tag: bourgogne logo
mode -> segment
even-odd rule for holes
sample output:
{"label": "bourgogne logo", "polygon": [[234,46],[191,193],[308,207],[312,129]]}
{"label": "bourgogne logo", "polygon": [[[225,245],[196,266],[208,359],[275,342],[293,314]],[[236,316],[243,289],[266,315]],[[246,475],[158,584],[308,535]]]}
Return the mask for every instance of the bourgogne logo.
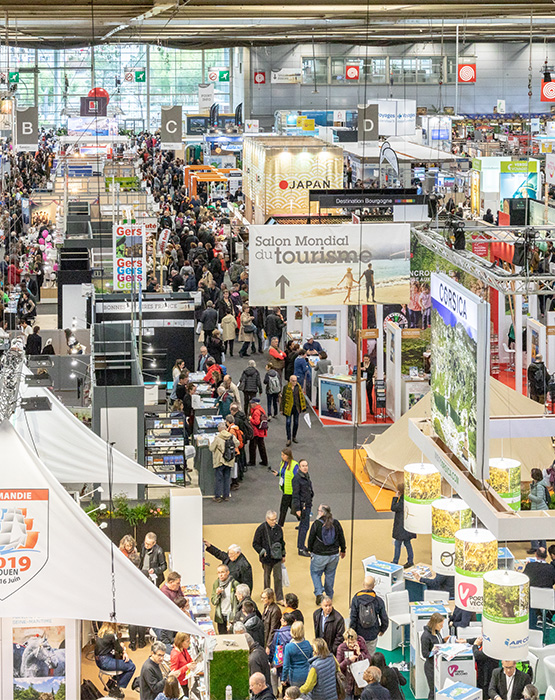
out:
{"label": "bourgogne logo", "polygon": [[291,180],[281,180],[279,183],[279,188],[283,190],[288,189],[322,189],[331,188],[331,181],[327,179],[317,179],[313,180],[309,179],[305,180],[297,180],[293,179]]}
{"label": "bourgogne logo", "polygon": [[44,566],[48,559],[48,533],[49,493],[48,489],[1,489],[0,494],[0,600],[4,600],[14,593],[31,580]]}

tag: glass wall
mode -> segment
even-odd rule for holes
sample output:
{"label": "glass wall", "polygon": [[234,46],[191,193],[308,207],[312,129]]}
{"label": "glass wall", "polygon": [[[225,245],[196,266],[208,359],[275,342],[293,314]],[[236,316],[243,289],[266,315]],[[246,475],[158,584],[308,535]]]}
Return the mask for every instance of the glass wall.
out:
{"label": "glass wall", "polygon": [[[107,90],[110,96],[109,112],[115,111],[122,126],[136,129],[147,128],[154,129],[160,126],[160,107],[181,104],[185,113],[195,113],[198,108],[198,84],[207,82],[210,68],[231,68],[229,49],[185,50],[138,44],[104,44],[94,47],[94,53],[90,47],[62,50],[11,48],[8,53],[4,47],[0,47],[0,73],[7,76],[8,71],[19,71],[19,82],[16,94],[19,106],[24,107],[38,104],[40,125],[48,128],[64,126],[68,115],[79,116],[80,96],[86,96],[91,87],[101,87]],[[230,82],[215,82],[215,92],[221,113],[230,111]]]}

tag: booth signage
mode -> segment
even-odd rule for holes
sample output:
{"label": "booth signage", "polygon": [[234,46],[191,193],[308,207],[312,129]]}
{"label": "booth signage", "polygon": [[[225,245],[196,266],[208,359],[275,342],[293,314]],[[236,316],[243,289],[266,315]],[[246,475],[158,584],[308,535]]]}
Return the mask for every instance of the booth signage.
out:
{"label": "booth signage", "polygon": [[202,114],[208,113],[215,100],[215,96],[214,83],[207,84],[199,84],[198,88],[199,108],[199,113]]}
{"label": "booth signage", "polygon": [[[182,300],[166,300],[158,301],[142,300],[142,312],[160,311],[169,312],[193,311],[195,307],[194,303]],[[99,314],[120,313],[127,313],[132,311],[132,305],[130,301],[112,302],[96,301],[96,312]]]}
{"label": "booth signage", "polygon": [[277,304],[323,306],[342,304],[358,305],[369,293],[363,272],[372,269],[376,303],[407,303],[409,294],[410,258],[410,224],[364,224],[355,227],[350,223],[342,225],[282,225],[278,227],[251,226],[249,239],[250,299],[254,305],[273,306]]}
{"label": "booth signage", "polygon": [[426,204],[426,195],[417,195],[415,187],[409,189],[396,189],[390,190],[386,189],[370,191],[362,190],[343,190],[321,191],[314,189],[310,191],[310,201],[317,201],[321,209],[333,208],[356,209],[367,207],[391,207],[399,205]]}
{"label": "booth signage", "polygon": [[283,68],[276,71],[271,71],[271,83],[280,84],[287,84],[302,83],[302,72],[299,67],[299,69],[291,69]]}
{"label": "booth signage", "polygon": [[521,173],[536,172],[537,168],[537,161],[522,160],[520,161],[501,161],[500,166],[500,173]]}
{"label": "booth signage", "polygon": [[146,276],[145,243],[144,225],[132,224],[114,224],[113,229],[113,291],[139,291],[141,286],[145,286]]}
{"label": "booth signage", "polygon": [[176,150],[182,148],[182,106],[161,107],[161,148],[164,150]]}

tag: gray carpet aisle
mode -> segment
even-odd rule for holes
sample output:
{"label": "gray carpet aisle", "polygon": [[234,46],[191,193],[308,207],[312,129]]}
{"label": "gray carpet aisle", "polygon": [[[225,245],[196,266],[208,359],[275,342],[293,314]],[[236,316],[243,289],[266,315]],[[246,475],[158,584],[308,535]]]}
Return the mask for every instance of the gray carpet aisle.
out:
{"label": "gray carpet aisle", "polygon": [[[354,429],[349,426],[323,427],[311,411],[312,428],[310,430],[302,417],[299,422],[298,445],[292,444],[294,458],[298,461],[301,457],[308,459],[310,473],[315,493],[313,513],[315,513],[319,502],[329,504],[336,518],[347,520],[351,518],[353,481],[350,470],[339,454],[339,449],[352,449]],[[240,488],[232,493],[230,501],[218,504],[208,498],[204,498],[204,519],[206,524],[249,523],[262,522],[269,507],[278,511],[281,495],[277,479],[268,469],[258,465],[250,468]],[[271,419],[266,445],[270,465],[275,468],[279,467],[280,453],[286,442],[285,417],[280,415],[277,420]],[[379,519],[392,517],[391,513],[377,513],[355,479],[354,484],[355,500],[354,519]],[[250,359],[255,360],[262,379],[265,373],[264,356],[258,353],[249,358],[239,358],[235,352],[233,358],[226,358],[226,367],[234,382],[238,383],[242,372]],[[356,442],[361,443],[384,429],[380,426],[375,428],[366,426],[359,429]],[[262,396],[262,405],[266,411],[266,397]],[[288,520],[295,521],[294,517],[289,515]]]}

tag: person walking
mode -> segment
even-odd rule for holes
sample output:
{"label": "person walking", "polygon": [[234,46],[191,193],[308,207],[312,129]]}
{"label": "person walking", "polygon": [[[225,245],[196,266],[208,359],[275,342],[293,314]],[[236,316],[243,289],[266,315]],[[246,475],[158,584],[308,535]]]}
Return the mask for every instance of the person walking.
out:
{"label": "person walking", "polygon": [[297,357],[295,358],[293,371],[298,381],[300,387],[308,394],[310,390],[311,378],[311,368],[308,359],[307,351],[302,347],[298,352]]}
{"label": "person walking", "polygon": [[272,337],[270,343],[268,350],[268,363],[271,363],[278,374],[280,381],[280,387],[282,380],[282,376],[287,356],[285,352],[280,349],[278,339],[277,337]]}
{"label": "person walking", "polygon": [[292,502],[292,480],[298,470],[299,465],[293,458],[292,450],[289,448],[284,448],[281,453],[281,460],[280,465],[277,471],[271,471],[274,475],[279,477],[279,486],[282,493],[280,507],[280,511],[278,524],[283,527],[287,515],[287,511],[290,509]]}
{"label": "person walking", "polygon": [[351,601],[350,618],[350,627],[356,631],[356,633],[364,638],[369,654],[374,654],[377,644],[377,638],[385,633],[389,625],[389,619],[385,607],[384,601],[374,592],[375,580],[373,576],[366,576],[364,580],[364,585],[363,589],[355,594]]}
{"label": "person walking", "polygon": [[259,465],[268,467],[268,458],[265,443],[268,431],[268,419],[266,414],[260,403],[260,399],[256,398],[252,398],[250,404],[250,413],[249,418],[253,431],[253,437],[249,443],[249,466],[255,466],[256,462],[256,450],[258,449],[261,461]]}
{"label": "person walking", "polygon": [[235,436],[227,430],[227,426],[225,421],[218,424],[218,432],[209,446],[210,451],[212,452],[213,466],[215,473],[214,496],[213,500],[218,503],[229,500],[231,472],[235,461],[236,451],[239,447],[239,442]]}
{"label": "person walking", "polygon": [[398,565],[401,552],[402,545],[404,545],[407,553],[407,561],[404,565],[404,568],[408,568],[414,564],[413,551],[411,541],[416,535],[405,530],[404,525],[404,483],[398,484],[396,495],[392,498],[391,509],[395,514],[394,519],[393,532],[392,534],[395,544],[393,563]]}
{"label": "person walking", "polygon": [[291,510],[297,517],[299,521],[298,529],[297,544],[298,554],[301,556],[310,557],[310,553],[305,544],[310,525],[310,518],[314,493],[311,480],[309,473],[309,465],[306,459],[299,460],[299,467],[297,472],[292,479],[292,497]]}
{"label": "person walking", "polygon": [[245,302],[242,306],[242,312],[240,318],[240,326],[238,340],[243,343],[239,352],[240,357],[244,357],[248,356],[248,351],[249,347],[254,341],[254,336],[257,329],[253,323],[254,317],[250,312],[250,306]]}
{"label": "person walking", "polygon": [[[535,511],[542,510],[548,510],[551,502],[551,496],[549,491],[545,484],[542,471],[537,468],[531,469],[532,482],[530,486],[529,498],[531,505],[531,510]],[[527,553],[534,554],[538,548],[542,548],[546,549],[546,539],[540,539],[531,541],[531,546]]]}
{"label": "person walking", "polygon": [[279,397],[281,390],[281,382],[280,377],[276,369],[274,368],[273,363],[269,362],[266,366],[266,373],[264,379],[265,391],[266,391],[268,419],[270,420],[273,414],[274,419],[278,417],[278,411]]}
{"label": "person walking", "polygon": [[265,321],[264,328],[267,337],[270,341],[275,337],[280,342],[283,334],[283,330],[286,325],[286,323],[283,317],[280,307],[276,307],[267,314]]}
{"label": "person walking", "polygon": [[344,640],[339,646],[336,653],[336,657],[341,670],[345,677],[345,682],[346,700],[354,700],[360,696],[360,690],[357,685],[351,671],[351,664],[370,658],[364,639],[351,628],[345,631],[343,636]]}
{"label": "person walking", "polygon": [[229,312],[221,319],[222,333],[222,339],[224,343],[225,353],[228,353],[230,357],[233,357],[234,342],[235,342],[237,326],[237,322],[233,314]]}
{"label": "person walking", "polygon": [[527,373],[529,392],[529,397],[533,400],[544,405],[547,390],[547,386],[549,382],[549,374],[543,360],[543,355],[536,355],[535,360],[528,366]]}
{"label": "person walking", "polygon": [[262,392],[262,385],[259,371],[256,367],[256,362],[253,360],[249,360],[248,365],[243,372],[240,378],[238,386],[239,390],[243,392],[245,410],[247,409],[251,401],[257,394]]}
{"label": "person walking", "polygon": [[307,694],[312,700],[338,700],[337,687],[337,673],[338,665],[336,660],[330,651],[325,641],[320,638],[316,638],[313,642],[313,648],[314,654],[310,663],[310,669],[305,683],[301,686],[300,690],[303,695]]}
{"label": "person walking", "polygon": [[260,561],[262,565],[264,574],[264,585],[265,589],[270,588],[272,575],[273,575],[275,595],[279,604],[284,604],[283,596],[282,573],[282,568],[281,564],[285,562],[286,552],[283,530],[277,523],[277,512],[270,510],[266,512],[265,522],[258,526],[255,532],[252,545],[254,549],[259,555]]}
{"label": "person walking", "polygon": [[297,381],[296,375],[292,374],[289,379],[282,392],[280,412],[286,417],[286,431],[287,439],[286,446],[290,446],[292,441],[297,443],[296,435],[298,431],[299,415],[306,410],[307,406],[304,394]]}
{"label": "person walking", "polygon": [[313,613],[314,636],[323,638],[331,651],[335,655],[342,642],[345,631],[345,620],[342,614],[334,608],[332,599],[327,596],[324,596],[320,605]]}
{"label": "person walking", "polygon": [[206,304],[206,308],[202,314],[200,321],[201,321],[202,327],[204,334],[204,342],[206,343],[211,336],[212,332],[217,328],[218,320],[218,314],[212,301],[208,301]]}
{"label": "person walking", "polygon": [[288,684],[298,686],[303,685],[306,680],[310,668],[309,663],[312,656],[312,646],[305,638],[304,624],[300,621],[295,621],[291,627],[291,642],[285,646],[283,668],[281,680],[284,687]]}
{"label": "person walking", "polygon": [[[317,606],[321,603],[324,594],[333,599],[335,574],[340,558],[344,559],[346,552],[346,541],[341,523],[333,517],[331,510],[328,505],[321,504],[318,509],[317,518],[312,525],[308,540],[308,549],[311,555],[310,572],[313,583]],[[322,585],[322,575],[325,579]]]}

